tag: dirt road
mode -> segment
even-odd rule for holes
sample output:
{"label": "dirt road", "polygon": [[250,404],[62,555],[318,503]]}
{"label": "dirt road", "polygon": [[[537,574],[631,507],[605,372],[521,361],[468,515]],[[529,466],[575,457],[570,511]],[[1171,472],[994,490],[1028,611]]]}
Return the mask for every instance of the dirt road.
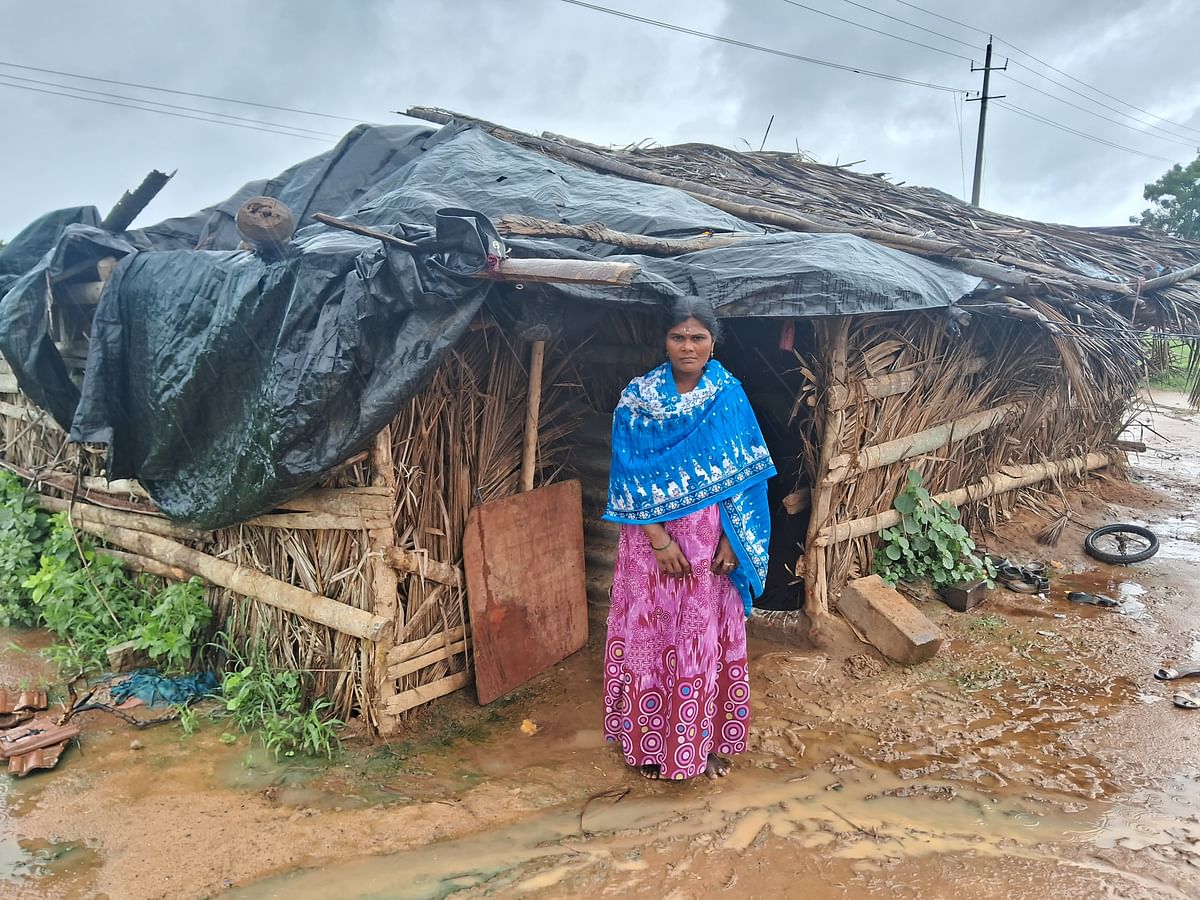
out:
{"label": "dirt road", "polygon": [[[384,746],[351,746],[335,765],[276,764],[249,750],[246,737],[225,745],[217,723],[186,739],[172,725],[136,735],[124,724],[89,714],[82,749],[68,752],[57,770],[0,786],[0,890],[5,896],[147,898],[231,897],[358,898],[597,896],[695,898],[726,896],[988,898],[1200,897],[1200,714],[1172,707],[1174,687],[1151,678],[1162,663],[1200,662],[1200,527],[1195,498],[1200,482],[1200,424],[1175,396],[1164,396],[1131,483],[1100,479],[1072,498],[1074,518],[1053,550],[1033,541],[1040,524],[1023,512],[985,542],[995,551],[1061,563],[1047,598],[996,591],[985,605],[961,615],[929,599],[921,605],[948,637],[938,658],[909,670],[883,665],[864,648],[848,657],[753,640],[754,743],[728,780],[679,785],[644,781],[627,770],[599,732],[599,629],[588,649],[506,701],[482,710],[459,696],[422,715],[407,740]],[[1080,552],[1086,530],[1113,521],[1141,521],[1164,540],[1158,556],[1129,569],[1096,565]],[[38,658],[1,638],[0,675],[11,681],[40,677]],[[1122,613],[1069,604],[1064,594],[1075,588],[1104,591],[1125,601]],[[22,647],[39,638],[12,635]]]}

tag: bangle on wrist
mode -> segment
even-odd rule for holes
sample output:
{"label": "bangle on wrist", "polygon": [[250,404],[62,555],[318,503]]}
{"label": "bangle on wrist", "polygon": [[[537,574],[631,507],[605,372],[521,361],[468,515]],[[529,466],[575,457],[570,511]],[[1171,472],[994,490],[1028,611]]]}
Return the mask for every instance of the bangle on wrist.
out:
{"label": "bangle on wrist", "polygon": [[664,550],[669,548],[673,542],[673,539],[668,535],[668,542],[661,547],[654,547],[652,540],[651,543],[652,549],[656,552],[660,552]]}

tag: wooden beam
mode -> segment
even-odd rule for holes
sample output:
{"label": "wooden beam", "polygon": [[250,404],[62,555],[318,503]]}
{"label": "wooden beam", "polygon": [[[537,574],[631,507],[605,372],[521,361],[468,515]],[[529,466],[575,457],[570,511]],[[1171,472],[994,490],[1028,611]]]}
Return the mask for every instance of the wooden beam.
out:
{"label": "wooden beam", "polygon": [[267,513],[247,520],[241,524],[260,527],[311,530],[354,530],[390,528],[392,524],[390,516],[385,517],[376,511],[364,510],[360,515],[345,515],[333,513],[311,512],[299,512]]}
{"label": "wooden beam", "polygon": [[125,192],[121,198],[100,224],[101,228],[113,232],[125,232],[136,218],[173,177],[175,173],[167,174],[157,170],[152,170],[138,187],[131,192]]}
{"label": "wooden beam", "polygon": [[[1080,474],[1110,465],[1113,457],[1104,453],[1091,453],[1051,462],[1006,467],[971,485],[936,495],[932,498],[935,503],[948,502],[957,507],[964,504],[1031,485],[1060,474]],[[822,528],[816,539],[816,546],[824,547],[866,536],[900,524],[901,516],[896,510],[891,509],[873,515]]]}
{"label": "wooden beam", "polygon": [[428,558],[426,555],[393,546],[386,550],[384,559],[400,574],[415,574],[447,586],[460,586],[463,582],[461,570],[456,566]]}
{"label": "wooden beam", "polygon": [[925,454],[993,427],[1010,415],[1024,410],[1024,403],[1010,402],[990,409],[971,414],[907,436],[865,448],[858,452],[842,454],[831,460],[828,473],[821,484],[827,485],[836,484],[874,469]]}
{"label": "wooden beam", "polygon": [[522,457],[520,473],[520,489],[524,492],[533,490],[538,447],[540,410],[542,388],[542,375],[545,346],[545,340],[538,340],[531,343],[530,363]]}
{"label": "wooden beam", "polygon": [[68,513],[72,524],[79,525],[87,523],[118,527],[173,539],[200,542],[210,542],[213,538],[212,533],[181,526],[161,517],[107,508],[39,494],[37,498],[42,508],[55,513]]}
{"label": "wooden beam", "polygon": [[128,570],[146,573],[182,582],[190,579],[192,575],[180,567],[165,564],[153,559],[135,554],[108,548],[96,548],[96,555],[112,559]]}
{"label": "wooden beam", "polygon": [[1147,280],[1140,286],[1143,293],[1155,290],[1200,276],[1200,263],[1186,268],[1158,276]]}
{"label": "wooden beam", "polygon": [[395,645],[387,652],[387,662],[392,665],[398,664],[418,656],[462,639],[467,636],[465,626],[458,627]]}
{"label": "wooden beam", "polygon": [[394,509],[394,491],[386,485],[356,487],[312,489],[277,505],[277,509],[310,512],[322,512],[343,515],[354,515],[367,510],[390,517]]}
{"label": "wooden beam", "polygon": [[381,734],[391,734],[398,730],[399,722],[387,710],[387,705],[397,693],[396,680],[388,674],[388,654],[404,624],[404,612],[399,595],[399,577],[386,558],[387,551],[395,548],[396,540],[393,518],[398,482],[392,447],[392,429],[390,425],[383,428],[376,434],[370,450],[371,485],[374,499],[381,500],[387,509],[380,526],[369,531],[368,542],[371,553],[370,563],[372,608],[375,615],[391,623],[392,627],[377,642],[371,652],[371,678],[374,688],[374,719]]}
{"label": "wooden beam", "polygon": [[463,672],[446,677],[423,686],[399,693],[386,703],[386,711],[392,715],[399,715],[406,711],[466,687],[471,681],[470,672]]}
{"label": "wooden beam", "polygon": [[387,670],[388,677],[396,680],[432,665],[449,660],[458,655],[465,655],[468,647],[468,641],[463,639],[394,665]]}
{"label": "wooden beam", "polygon": [[388,620],[361,609],[292,585],[258,571],[223,560],[164,537],[84,520],[80,527],[85,531],[137,554],[183,570],[229,590],[349,635],[367,640],[377,640],[392,623]]}

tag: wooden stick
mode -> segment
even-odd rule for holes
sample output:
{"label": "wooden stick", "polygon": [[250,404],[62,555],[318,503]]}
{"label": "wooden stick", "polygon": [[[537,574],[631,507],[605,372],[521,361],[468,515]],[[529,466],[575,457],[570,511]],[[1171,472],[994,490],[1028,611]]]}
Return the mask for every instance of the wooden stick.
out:
{"label": "wooden stick", "polygon": [[468,641],[463,639],[394,665],[387,670],[387,674],[390,679],[399,679],[436,663],[448,660],[467,651]]}
{"label": "wooden stick", "polygon": [[368,640],[377,640],[391,624],[389,620],[374,615],[369,612],[292,585],[258,571],[237,565],[160,536],[85,520],[79,527],[87,532],[133,552],[200,577],[214,584],[346,634]]}
{"label": "wooden stick", "polygon": [[613,230],[600,223],[575,225],[520,215],[505,215],[496,222],[498,232],[505,236],[562,237],[616,246],[631,252],[650,255],[673,256],[736,244],[756,235],[740,234],[709,234],[693,238],[676,239],[672,238],[662,238]]}
{"label": "wooden stick", "polygon": [[393,646],[387,653],[388,663],[394,665],[466,637],[466,631],[465,626],[460,626],[440,632]]}
{"label": "wooden stick", "polygon": [[108,548],[96,548],[97,555],[110,558],[118,562],[127,570],[142,572],[167,578],[177,581],[186,581],[193,576],[182,568],[165,564],[153,559],[135,554]]}
{"label": "wooden stick", "polygon": [[321,489],[312,489],[291,499],[278,504],[278,509],[311,512],[320,512],[341,515],[354,515],[367,511],[390,517],[394,510],[393,489],[385,485]]}
{"label": "wooden stick", "polygon": [[89,480],[97,480],[84,478],[82,490],[77,491],[76,478],[73,473],[63,470],[37,471],[0,459],[0,467],[9,471],[33,485],[45,484],[69,494],[76,495],[76,500],[83,500],[94,505],[161,518],[166,521],[159,510],[151,504],[128,500],[102,492],[89,489],[86,485]]}
{"label": "wooden stick", "polygon": [[101,223],[99,227],[112,232],[124,232],[162,189],[173,178],[175,173],[167,174],[157,170],[152,170],[138,187],[131,192],[125,192],[121,198]]}
{"label": "wooden stick", "polygon": [[[110,480],[101,476],[84,476],[82,480],[84,487],[89,491],[96,491],[116,495],[126,494],[146,499],[151,499],[147,490],[135,479],[124,479]],[[64,472],[74,478],[73,473]],[[53,470],[58,473],[64,470]]]}
{"label": "wooden stick", "polygon": [[[843,385],[834,385],[828,393],[826,403],[836,408],[844,408],[861,399],[882,399],[907,392],[913,387],[919,374],[918,370],[914,368],[905,371],[869,378]],[[987,366],[989,361],[982,357],[972,357],[965,362],[961,368],[966,374],[975,374],[981,371]]]}
{"label": "wooden stick", "polygon": [[470,672],[461,672],[413,689],[399,693],[386,703],[386,711],[391,715],[395,716],[415,707],[451,693],[467,686],[471,680]]}
{"label": "wooden stick", "polygon": [[39,494],[37,500],[43,508],[53,513],[68,512],[71,524],[80,525],[87,523],[118,527],[174,539],[209,543],[213,538],[211,533],[180,526],[164,518],[121,510],[111,509]]}
{"label": "wooden stick", "polygon": [[[488,280],[517,283],[566,283],[604,285],[629,285],[640,269],[632,263],[597,261],[546,259],[507,259],[498,260],[495,270],[486,269],[473,273],[470,277]],[[376,239],[412,252],[418,250],[418,245],[385,232],[369,228],[318,212],[312,218],[326,225]]]}
{"label": "wooden stick", "polygon": [[533,490],[538,445],[540,409],[545,340],[532,341],[531,350],[528,391],[522,461],[520,473],[520,484],[522,492]]}
{"label": "wooden stick", "polygon": [[993,427],[1010,415],[1024,410],[1024,403],[1010,402],[993,408],[968,415],[920,432],[863,449],[856,454],[841,454],[831,460],[823,484],[835,484],[877,468],[927,453]]}
{"label": "wooden stick", "polygon": [[462,573],[458,567],[431,559],[424,555],[393,546],[386,550],[385,558],[389,565],[399,574],[415,574],[444,585],[457,586],[463,584]]}
{"label": "wooden stick", "polygon": [[1141,287],[1143,293],[1155,290],[1200,276],[1200,263],[1186,268],[1154,277],[1145,281]]}
{"label": "wooden stick", "polygon": [[[1007,467],[971,485],[936,495],[932,498],[936,503],[948,502],[957,507],[964,504],[1031,485],[1058,475],[1073,472],[1080,474],[1110,465],[1113,457],[1104,453],[1090,453],[1051,462]],[[876,533],[885,528],[893,527],[901,522],[901,515],[894,509],[822,528],[816,539],[817,546],[824,547]]]}
{"label": "wooden stick", "polygon": [[358,515],[344,515],[335,513],[313,512],[299,512],[269,513],[247,520],[242,524],[270,528],[281,528],[311,530],[347,530],[382,529],[391,527],[391,518],[373,510],[364,510]]}
{"label": "wooden stick", "polygon": [[63,430],[53,418],[40,410],[3,401],[0,401],[0,416],[27,422],[36,423],[60,432]]}

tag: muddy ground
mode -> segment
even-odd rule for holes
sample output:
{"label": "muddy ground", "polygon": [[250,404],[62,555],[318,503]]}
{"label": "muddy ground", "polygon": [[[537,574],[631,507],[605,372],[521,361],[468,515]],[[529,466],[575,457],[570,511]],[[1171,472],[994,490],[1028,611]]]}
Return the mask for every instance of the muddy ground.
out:
{"label": "muddy ground", "polygon": [[[918,602],[947,634],[939,656],[910,670],[884,664],[864,645],[827,653],[756,637],[751,641],[755,725],[752,749],[723,782],[650,783],[629,772],[600,734],[600,627],[586,650],[511,697],[482,710],[460,695],[422,712],[403,741],[350,744],[334,764],[272,762],[242,736],[227,745],[218,722],[187,738],[173,724],[140,733],[100,713],[85,714],[82,745],[67,752],[57,770],[0,783],[0,894],[12,897],[193,898],[222,894],[247,898],[383,898],[592,896],[694,898],[715,896],[896,897],[1179,898],[1200,896],[1200,713],[1177,709],[1169,702],[1175,686],[1154,681],[1151,673],[1164,663],[1200,662],[1200,525],[1194,497],[1200,484],[1200,425],[1177,395],[1160,395],[1147,452],[1135,461],[1131,484],[1101,477],[1071,497],[1075,515],[1054,549],[1031,537],[1044,523],[1023,512],[984,542],[994,551],[1057,563],[1052,591],[1044,598],[996,590],[985,604],[962,615],[927,597]],[[1081,553],[1086,530],[1113,521],[1137,521],[1156,528],[1164,548],[1150,561],[1127,569],[1097,565]],[[37,655],[39,634],[0,634],[0,682],[31,683],[48,676]],[[1077,588],[1105,591],[1125,602],[1121,613],[1069,604],[1064,593]]]}

